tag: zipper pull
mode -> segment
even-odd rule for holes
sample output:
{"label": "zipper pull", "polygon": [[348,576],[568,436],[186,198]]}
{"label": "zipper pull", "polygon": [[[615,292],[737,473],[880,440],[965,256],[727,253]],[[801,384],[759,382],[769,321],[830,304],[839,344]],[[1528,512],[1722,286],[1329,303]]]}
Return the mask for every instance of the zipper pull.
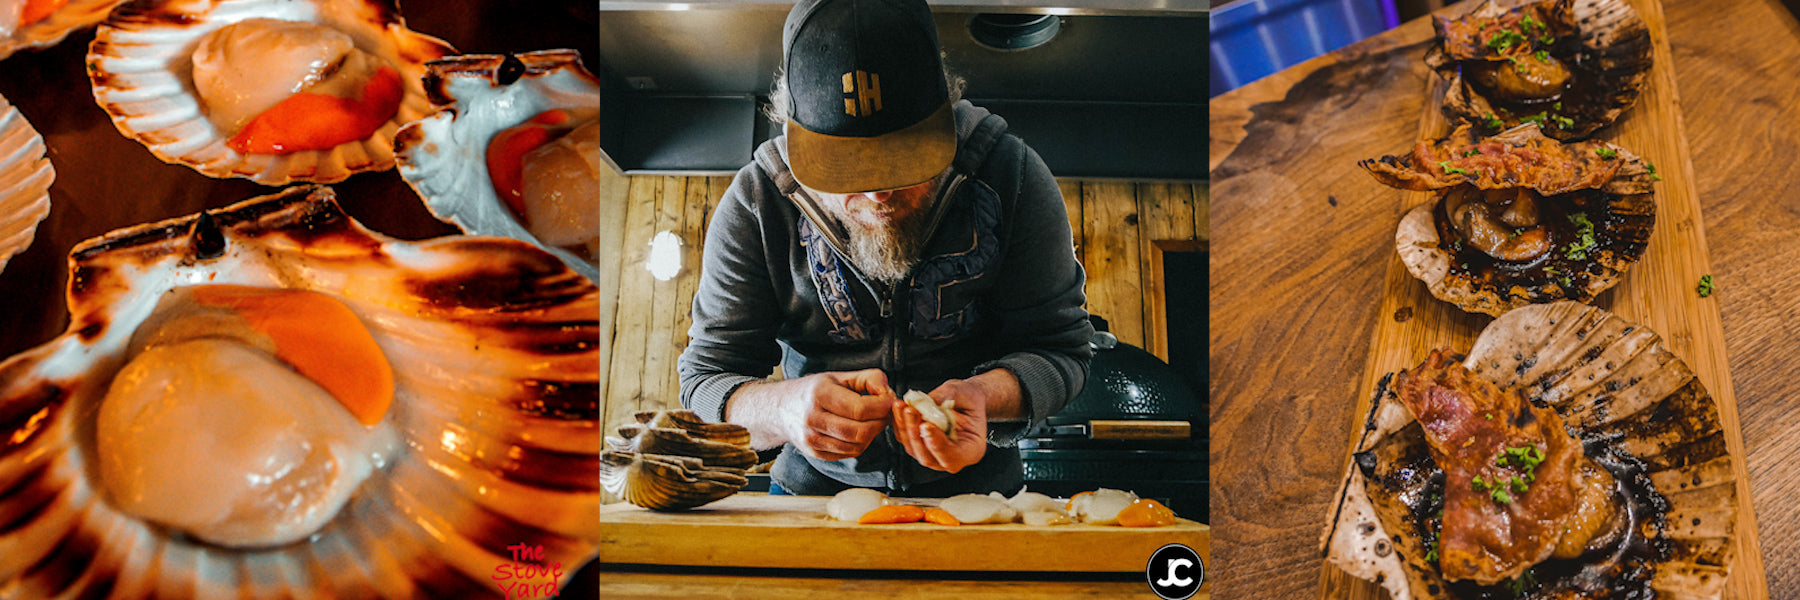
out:
{"label": "zipper pull", "polygon": [[891,318],[893,314],[893,300],[891,294],[882,299],[880,314],[883,319]]}

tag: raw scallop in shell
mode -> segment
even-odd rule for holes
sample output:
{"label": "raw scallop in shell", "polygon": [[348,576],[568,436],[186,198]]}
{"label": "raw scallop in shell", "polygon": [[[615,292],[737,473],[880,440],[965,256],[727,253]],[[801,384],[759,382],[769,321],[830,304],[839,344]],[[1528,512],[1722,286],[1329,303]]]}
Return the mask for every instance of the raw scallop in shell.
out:
{"label": "raw scallop in shell", "polygon": [[1527,123],[1539,125],[1548,136],[1563,140],[1583,139],[1613,122],[1634,103],[1648,80],[1653,48],[1647,27],[1627,0],[1545,0],[1506,10],[1493,0],[1487,0],[1462,19],[1434,18],[1439,42],[1428,51],[1425,61],[1449,83],[1443,108],[1448,115],[1484,126],[1489,134]]}
{"label": "raw scallop in shell", "polygon": [[1433,296],[1469,311],[1497,315],[1516,307],[1565,299],[1587,302],[1617,283],[1624,270],[1643,256],[1655,221],[1654,175],[1647,162],[1621,147],[1600,141],[1561,143],[1543,136],[1537,127],[1522,126],[1490,138],[1476,139],[1466,123],[1443,140],[1420,141],[1411,154],[1363,160],[1360,164],[1383,184],[1413,191],[1438,190],[1438,196],[1404,214],[1396,233],[1396,248],[1409,272],[1427,284]]}
{"label": "raw scallop in shell", "polygon": [[686,510],[730,496],[748,483],[745,473],[759,459],[749,444],[749,433],[743,426],[729,423],[707,423],[689,409],[638,413],[636,423],[619,427],[620,437],[607,437],[608,448],[601,456],[600,480],[603,488],[634,505],[660,511]]}
{"label": "raw scallop in shell", "polygon": [[122,134],[143,144],[163,162],[182,164],[213,178],[246,178],[271,187],[297,181],[330,184],[364,171],[384,171],[394,166],[394,135],[402,125],[428,115],[431,108],[420,83],[426,62],[454,52],[445,42],[407,29],[393,0],[151,0],[120,7],[97,31],[86,58],[95,98]]}
{"label": "raw scallop in shell", "polygon": [[[1580,456],[1611,473],[1617,521],[1610,537],[1600,536],[1574,558],[1555,558],[1517,566],[1527,570],[1489,586],[1443,576],[1452,565],[1445,536],[1453,488],[1427,448],[1429,435],[1400,396],[1404,374],[1422,371],[1446,355],[1437,353],[1418,369],[1382,378],[1322,541],[1328,561],[1354,576],[1379,582],[1395,600],[1479,598],[1719,598],[1732,565],[1737,491],[1716,404],[1692,371],[1666,348],[1656,333],[1600,309],[1569,301],[1519,308],[1498,318],[1483,331],[1466,358],[1450,367],[1520,397],[1532,411],[1555,411]],[[1542,479],[1530,482],[1520,496],[1505,497],[1478,477],[1470,484],[1475,501],[1490,510],[1509,511],[1548,483]],[[1433,420],[1434,431],[1443,431],[1456,421]],[[1502,422],[1528,423],[1532,420],[1502,415]],[[1529,545],[1542,539],[1522,536],[1512,541]],[[1463,423],[1494,423],[1465,415]],[[1480,466],[1499,470],[1502,460]]]}
{"label": "raw scallop in shell", "polygon": [[114,8],[126,0],[0,0],[0,60],[20,50],[44,48],[56,45],[72,32],[93,26],[105,19]]}
{"label": "raw scallop in shell", "polygon": [[[431,214],[472,234],[499,235],[536,243],[591,279],[598,279],[598,142],[599,80],[583,67],[575,50],[549,50],[513,55],[472,55],[451,57],[429,63],[425,85],[432,101],[444,110],[402,128],[395,143],[402,177],[418,192]],[[561,139],[566,142],[587,132],[593,139],[569,145],[580,155],[561,176],[528,176],[525,186],[558,178],[578,188],[557,194],[564,202],[504,200],[496,187],[491,154],[498,136],[552,112],[567,114]],[[527,197],[547,197],[553,193],[524,189]],[[530,224],[520,222],[530,212]]]}
{"label": "raw scallop in shell", "polygon": [[[329,188],[308,185],[188,217],[128,228],[82,243],[71,254],[68,333],[0,364],[0,510],[10,516],[0,536],[0,588],[19,597],[261,597],[449,598],[506,596],[492,577],[498,565],[516,562],[508,546],[544,547],[544,559],[565,565],[560,587],[598,548],[598,289],[545,252],[511,239],[456,236],[418,242],[396,241],[371,232],[341,213]],[[392,369],[392,401],[378,423],[395,431],[399,442],[321,528],[294,541],[247,550],[218,545],[126,513],[102,473],[99,424],[119,373],[142,358],[127,355],[168,299],[222,284],[254,290],[299,290],[332,298],[363,324]],[[221,421],[160,430],[165,435],[196,436],[203,427],[230,435],[233,411],[218,411]],[[218,465],[196,464],[178,477],[203,477]]]}

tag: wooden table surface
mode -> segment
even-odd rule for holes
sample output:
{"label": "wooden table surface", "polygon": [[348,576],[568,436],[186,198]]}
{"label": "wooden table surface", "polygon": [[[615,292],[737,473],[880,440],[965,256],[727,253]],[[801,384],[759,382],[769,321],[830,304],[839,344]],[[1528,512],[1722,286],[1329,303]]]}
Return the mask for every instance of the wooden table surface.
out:
{"label": "wooden table surface", "polygon": [[[729,598],[828,598],[874,596],[908,598],[993,598],[1156,597],[1144,579],[1144,566],[1158,547],[1180,542],[1206,557],[1208,527],[1185,519],[1169,527],[1147,528],[1086,525],[1031,526],[1022,524],[943,526],[931,524],[863,525],[835,521],[824,515],[825,496],[771,496],[759,493],[742,493],[689,511],[669,513],[654,512],[621,503],[601,507],[600,588],[604,598],[708,597]],[[936,499],[907,499],[908,504],[935,505]],[[1211,590],[1203,585],[1198,597],[1205,599]]]}
{"label": "wooden table surface", "polygon": [[[1422,19],[1213,99],[1211,105],[1210,147],[1213,247],[1211,283],[1212,535],[1209,581],[1221,598],[1315,597],[1320,583],[1319,537],[1350,446],[1354,410],[1376,320],[1400,211],[1394,191],[1378,184],[1354,164],[1359,159],[1406,151],[1416,139],[1430,73],[1421,61],[1431,24]],[[1800,503],[1792,499],[1800,477],[1800,420],[1784,418],[1800,408],[1800,352],[1789,349],[1800,329],[1800,202],[1800,106],[1800,24],[1775,0],[1664,0],[1680,107],[1702,214],[1739,412],[1770,598],[1800,598]]]}

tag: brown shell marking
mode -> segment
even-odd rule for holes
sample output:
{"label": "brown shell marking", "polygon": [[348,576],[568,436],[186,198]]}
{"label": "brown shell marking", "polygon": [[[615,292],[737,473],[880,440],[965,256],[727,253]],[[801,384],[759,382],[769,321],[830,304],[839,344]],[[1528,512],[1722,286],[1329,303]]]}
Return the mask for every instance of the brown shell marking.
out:
{"label": "brown shell marking", "polygon": [[[1520,308],[1496,319],[1478,338],[1463,365],[1504,387],[1520,387],[1532,401],[1553,407],[1591,450],[1627,455],[1642,465],[1641,483],[1663,500],[1663,520],[1649,524],[1655,535],[1643,543],[1662,553],[1639,584],[1662,597],[1705,599],[1720,597],[1732,560],[1737,491],[1715,404],[1689,368],[1669,351],[1655,333],[1604,311],[1570,301]],[[1407,491],[1425,489],[1404,480],[1429,476],[1416,459],[1425,455],[1424,438],[1410,416],[1382,379],[1324,540],[1328,560],[1356,576],[1380,580],[1395,600],[1414,598],[1450,599],[1471,597],[1465,587],[1444,582],[1426,557],[1429,540],[1415,532]],[[1375,541],[1391,542],[1386,554],[1375,552]],[[1597,597],[1565,589],[1574,598]],[[1615,571],[1610,576],[1625,578],[1626,573]]]}
{"label": "brown shell marking", "polygon": [[510,85],[523,76],[542,76],[556,71],[573,67],[573,72],[594,81],[597,88],[599,79],[581,66],[580,52],[570,49],[554,49],[507,55],[489,55],[473,54],[442,58],[425,63],[424,88],[429,99],[437,108],[445,108],[456,102],[447,89],[447,81],[452,78],[464,77],[486,79],[496,87]]}
{"label": "brown shell marking", "polygon": [[[1485,95],[1465,76],[1463,63],[1441,44],[1434,45],[1426,54],[1426,63],[1449,83],[1443,111],[1453,119],[1461,119],[1481,126],[1484,133],[1492,133],[1530,122],[1542,123],[1546,135],[1563,140],[1582,140],[1612,123],[1635,102],[1643,87],[1648,84],[1653,49],[1648,29],[1627,0],[1551,0],[1569,7],[1565,10],[1535,10],[1565,19],[1557,28],[1572,27],[1576,34],[1559,36],[1546,52],[1568,65],[1574,74],[1556,102],[1530,104],[1502,101]],[[1493,0],[1486,0],[1464,19],[1495,19],[1510,14]],[[1451,21],[1440,17],[1436,23],[1441,40]],[[1502,124],[1492,129],[1484,125],[1495,118]],[[1512,11],[1529,10],[1530,4]]]}

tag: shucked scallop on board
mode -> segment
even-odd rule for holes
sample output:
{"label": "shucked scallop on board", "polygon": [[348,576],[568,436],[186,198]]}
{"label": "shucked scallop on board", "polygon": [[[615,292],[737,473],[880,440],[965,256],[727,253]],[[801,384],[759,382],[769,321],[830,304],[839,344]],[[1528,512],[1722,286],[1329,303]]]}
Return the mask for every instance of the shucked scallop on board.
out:
{"label": "shucked scallop on board", "polygon": [[1444,579],[1434,544],[1432,503],[1446,503],[1445,476],[1426,451],[1426,436],[1411,410],[1396,396],[1396,374],[1382,378],[1330,515],[1322,543],[1328,562],[1359,578],[1379,582],[1395,600],[1422,599],[1647,597],[1713,599],[1721,596],[1734,559],[1737,487],[1716,404],[1693,371],[1669,350],[1655,332],[1598,308],[1567,301],[1516,309],[1494,320],[1480,335],[1460,365],[1501,388],[1520,390],[1529,404],[1554,410],[1588,456],[1615,473],[1622,495],[1630,497],[1629,534],[1614,546],[1589,551],[1577,559],[1553,559],[1532,566],[1531,575],[1488,587]]}
{"label": "shucked scallop on board", "polygon": [[[123,589],[143,598],[247,594],[256,597],[504,597],[493,577],[498,565],[515,562],[508,546],[543,546],[546,560],[564,564],[564,581],[598,550],[598,289],[550,255],[514,239],[456,236],[418,242],[395,241],[365,229],[341,212],[330,189],[309,185],[191,216],[120,230],[81,244],[71,254],[68,333],[0,365],[0,504],[19,517],[0,532],[0,588],[24,597],[70,597]],[[228,298],[299,294],[342,307],[366,332],[391,370],[392,402],[376,413],[334,417],[354,431],[374,432],[380,456],[316,530],[290,529],[275,537],[238,537],[144,515],[106,468],[122,458],[108,452],[108,412],[117,391],[166,335],[197,328],[209,344],[233,317],[201,312],[204,321],[181,327],[171,315],[197,307],[172,300],[199,297],[224,287]],[[267,416],[219,410],[230,422],[191,421],[145,433],[182,436],[173,442],[139,446],[179,450],[202,439],[231,440],[236,428]],[[171,469],[169,477],[201,477],[242,462],[201,457],[191,470]],[[304,419],[283,417],[274,437],[315,432]],[[295,486],[300,490],[337,489],[342,468],[329,467],[320,485]],[[339,440],[319,437],[296,447],[326,449]],[[169,364],[177,372],[199,369],[179,355]],[[329,374],[311,378],[330,389]],[[385,430],[394,443],[380,446]]]}
{"label": "shucked scallop on board", "polygon": [[431,113],[421,82],[425,63],[455,51],[442,41],[407,29],[394,0],[145,0],[120,7],[97,31],[86,60],[95,98],[122,134],[137,141],[165,162],[186,165],[211,178],[247,178],[269,186],[296,182],[333,183],[360,172],[386,170],[394,166],[393,137],[401,125]]}
{"label": "shucked scallop on board", "polygon": [[473,55],[450,57],[427,64],[426,91],[440,112],[402,127],[395,142],[400,174],[418,193],[434,216],[473,234],[505,236],[534,243],[563,259],[570,267],[595,280],[598,276],[598,140],[599,80],[582,66],[578,51],[564,49],[509,55]]}

